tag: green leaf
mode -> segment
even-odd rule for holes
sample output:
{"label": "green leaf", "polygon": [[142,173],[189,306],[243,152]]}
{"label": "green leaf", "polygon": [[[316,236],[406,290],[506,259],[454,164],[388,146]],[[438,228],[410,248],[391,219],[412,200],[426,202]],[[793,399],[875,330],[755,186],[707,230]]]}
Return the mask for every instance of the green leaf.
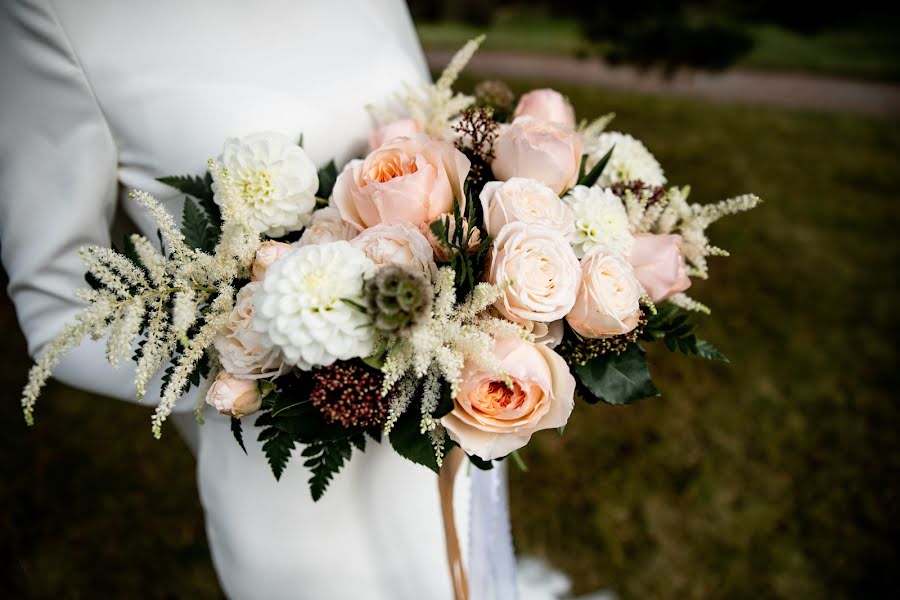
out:
{"label": "green leaf", "polygon": [[[420,428],[421,413],[418,409],[418,403],[413,403],[400,417],[391,430],[389,436],[390,443],[397,453],[415,463],[426,466],[436,473],[439,472],[434,448],[428,434],[421,433]],[[445,441],[445,455],[452,445],[448,435]]]}
{"label": "green leaf", "polygon": [[237,418],[231,417],[231,431],[235,439],[240,446],[246,455],[247,451],[243,439],[242,425],[241,420]]}
{"label": "green leaf", "polygon": [[322,198],[327,199],[331,196],[338,175],[338,171],[334,160],[330,160],[325,166],[318,170],[318,174],[319,186],[315,196]]}
{"label": "green leaf", "polygon": [[[276,480],[280,479],[290,457],[294,447],[294,439],[292,435],[279,429],[274,427],[270,427],[263,430],[258,437],[258,441],[264,442],[262,448]],[[260,426],[260,420],[257,420],[256,426]]]}
{"label": "green leaf", "polygon": [[708,341],[700,339],[696,339],[695,348],[695,354],[702,358],[709,360],[725,362],[726,363],[730,362],[727,357]]}
{"label": "green leaf", "polygon": [[[633,344],[620,354],[606,354],[591,360],[582,365],[573,366],[573,370],[580,382],[593,396],[595,400],[615,405],[626,405],[646,397],[658,395],[658,391],[651,379],[645,352],[638,344]],[[585,398],[590,403],[592,398]]]}
{"label": "green leaf", "polygon": [[[352,455],[351,439],[346,437],[342,439],[314,443],[303,449],[302,456],[307,459],[303,465],[310,469],[311,475],[309,482],[311,495],[314,501],[318,501],[324,493],[329,483]],[[352,444],[365,444],[363,434],[359,433],[352,437],[362,438],[362,442],[356,441]]]}
{"label": "green leaf", "polygon": [[185,243],[191,247],[205,251],[211,252],[214,247],[214,233],[213,229],[209,224],[207,215],[188,197],[185,198],[182,226],[182,232],[185,237]]}
{"label": "green leaf", "polygon": [[591,170],[586,174],[579,178],[577,184],[589,187],[594,185],[602,174],[603,171],[610,159],[615,146],[613,145],[609,150]]}
{"label": "green leaf", "polygon": [[211,202],[213,197],[211,176],[207,175],[206,177],[202,177],[186,175],[182,176],[169,176],[157,178],[158,181],[196,198],[201,201],[208,198]]}
{"label": "green leaf", "polygon": [[454,408],[455,402],[451,392],[451,385],[445,380],[441,378],[441,387],[439,400],[436,408],[432,415],[435,419],[439,419],[445,416]]}

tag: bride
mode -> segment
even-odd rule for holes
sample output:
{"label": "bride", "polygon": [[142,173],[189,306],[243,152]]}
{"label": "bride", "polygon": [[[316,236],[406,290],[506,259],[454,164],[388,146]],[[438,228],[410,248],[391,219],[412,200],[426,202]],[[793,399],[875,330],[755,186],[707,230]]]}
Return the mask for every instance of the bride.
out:
{"label": "bride", "polygon": [[[400,0],[257,0],[133,0],[119,1],[10,0],[0,8],[0,133],[0,235],[3,264],[10,277],[9,291],[33,356],[78,312],[70,291],[83,285],[83,267],[77,256],[78,247],[121,242],[120,221],[129,221],[152,240],[156,226],[125,196],[130,189],[143,189],[166,201],[172,213],[181,214],[180,197],[154,180],[161,175],[203,172],[206,159],[218,155],[224,138],[268,130],[304,138],[307,151],[319,167],[334,157],[338,165],[363,152],[370,121],[365,105],[385,102],[403,81],[420,81],[429,76],[407,10]],[[320,503],[311,502],[301,461],[294,460],[279,483],[274,480],[250,431],[246,456],[232,439],[227,418],[210,412],[203,427],[193,424],[191,396],[184,398],[174,421],[197,455],[197,485],[204,510],[209,544],[223,590],[230,598],[450,598],[451,586],[445,555],[436,477],[385,448],[374,447],[349,463]],[[54,373],[62,382],[108,396],[133,400],[133,366],[112,370],[104,358],[102,342],[86,342],[68,356]]]}

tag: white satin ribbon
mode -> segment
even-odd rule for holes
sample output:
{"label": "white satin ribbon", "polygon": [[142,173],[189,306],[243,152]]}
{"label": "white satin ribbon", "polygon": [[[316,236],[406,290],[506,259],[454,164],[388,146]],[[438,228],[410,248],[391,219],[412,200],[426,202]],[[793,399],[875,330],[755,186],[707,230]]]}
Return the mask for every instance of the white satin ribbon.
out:
{"label": "white satin ribbon", "polygon": [[469,519],[467,569],[470,600],[517,600],[518,596],[515,558],[510,525],[505,461],[494,463],[494,468],[486,471],[470,466]]}

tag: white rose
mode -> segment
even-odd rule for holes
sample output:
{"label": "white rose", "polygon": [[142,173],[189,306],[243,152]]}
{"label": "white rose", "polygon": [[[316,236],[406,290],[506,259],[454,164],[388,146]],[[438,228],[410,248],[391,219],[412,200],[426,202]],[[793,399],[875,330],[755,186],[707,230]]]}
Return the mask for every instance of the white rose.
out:
{"label": "white rose", "polygon": [[337,207],[329,206],[313,212],[309,226],[304,231],[296,245],[301,246],[326,243],[343,240],[351,240],[357,233],[356,228],[342,219]]}
{"label": "white rose", "polygon": [[300,230],[307,222],[315,206],[315,194],[318,188],[318,176],[315,166],[301,147],[280,133],[268,132],[249,135],[242,138],[230,138],[226,140],[223,151],[218,160],[219,167],[226,171],[213,170],[214,201],[220,206],[233,208],[251,228],[270,237],[279,237],[290,231]]}
{"label": "white rose", "polygon": [[213,344],[219,355],[220,362],[227,372],[239,379],[258,379],[278,377],[289,370],[280,357],[278,351],[264,344],[262,336],[253,329],[253,295],[261,284],[252,282],[243,287],[237,294],[235,305],[229,317],[226,328],[214,339]]}
{"label": "white rose", "polygon": [[577,259],[568,241],[556,230],[540,225],[531,225],[521,222],[513,222],[502,228],[493,243],[485,277],[490,283],[497,284],[510,283],[494,305],[505,318],[522,324],[530,321],[549,322],[561,319],[572,309],[581,277],[581,270]]}
{"label": "white rose", "polygon": [[602,248],[594,248],[587,253],[582,261],[583,277],[574,307],[566,318],[569,324],[579,335],[589,338],[601,338],[628,333],[637,326],[641,313],[639,304],[643,291],[629,262],[622,256],[605,254]]}
{"label": "white rose", "polygon": [[407,267],[416,272],[420,272],[433,281],[437,271],[432,247],[429,241],[418,228],[406,223],[400,223],[391,225],[380,224],[365,230],[349,242],[351,246],[361,249],[369,259],[377,266],[393,265]]}
{"label": "white rose", "polygon": [[628,256],[634,244],[634,238],[631,232],[627,212],[620,198],[609,189],[597,187],[575,186],[565,195],[564,200],[571,209],[574,215],[575,232],[571,239],[577,256],[582,257],[592,248],[599,247],[610,253]]}
{"label": "white rose", "polygon": [[574,219],[571,209],[547,186],[535,180],[519,177],[513,177],[504,182],[493,181],[485,184],[480,196],[485,227],[491,236],[495,238],[505,224],[516,221],[547,226],[567,237],[574,233]]}
{"label": "white rose", "polygon": [[374,334],[366,316],[344,301],[363,302],[363,280],[375,273],[375,266],[362,252],[344,240],[300,247],[287,252],[272,265],[254,295],[254,327],[262,336],[265,345],[280,349],[285,362],[309,371],[315,366],[327,366],[336,361],[367,356],[373,350]]}

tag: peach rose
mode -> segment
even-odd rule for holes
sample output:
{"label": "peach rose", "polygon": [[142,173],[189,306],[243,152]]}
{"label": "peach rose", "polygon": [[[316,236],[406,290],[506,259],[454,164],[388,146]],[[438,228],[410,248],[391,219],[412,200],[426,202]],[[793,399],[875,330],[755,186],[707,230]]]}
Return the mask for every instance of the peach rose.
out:
{"label": "peach rose", "polygon": [[654,303],[663,301],[675,294],[687,290],[692,284],[686,273],[685,261],[681,247],[681,236],[669,234],[665,235],[641,234],[634,237],[634,244],[628,260],[634,268],[636,277],[650,298]]}
{"label": "peach rose", "polygon": [[574,405],[575,381],[566,363],[559,355],[542,344],[535,344],[516,338],[503,338],[496,341],[493,351],[499,362],[499,368],[511,378],[512,387],[508,387],[500,375],[469,363],[463,369],[461,386],[454,402],[454,409],[440,420],[451,438],[469,454],[488,460],[503,457],[527,444],[535,431],[561,427],[566,424]]}
{"label": "peach rose", "polygon": [[397,138],[386,143],[362,160],[351,161],[337,178],[333,193],[334,202],[344,220],[354,225],[358,231],[382,223],[391,224],[404,222],[417,226],[428,223],[442,213],[452,212],[454,201],[458,200],[464,209],[463,187],[471,162],[449,142],[432,139],[423,134],[409,138]]}
{"label": "peach rose", "polygon": [[496,237],[503,226],[511,222],[520,222],[543,225],[552,228],[568,238],[575,232],[574,216],[570,208],[550,188],[535,180],[518,177],[514,177],[504,182],[491,181],[484,185],[480,197],[485,228],[491,236]]}
{"label": "peach rose", "polygon": [[337,241],[348,241],[358,234],[356,228],[342,219],[339,211],[332,205],[313,212],[311,223],[306,228],[296,245],[300,246],[322,244]]}
{"label": "peach rose", "polygon": [[560,124],[569,128],[575,128],[575,115],[573,107],[563,95],[553,89],[545,88],[530,91],[521,97],[515,109],[513,117],[528,116],[541,120]]}
{"label": "peach rose", "polygon": [[261,405],[262,397],[256,381],[239,379],[222,370],[216,378],[209,389],[206,398],[206,402],[218,410],[222,414],[231,416],[235,418],[241,418],[257,411]]}
{"label": "peach rose", "polygon": [[571,309],[574,304],[581,277],[581,269],[569,242],[557,231],[541,225],[531,225],[521,222],[513,222],[502,228],[493,243],[485,277],[488,282],[495,284],[510,283],[494,305],[505,318],[522,324],[529,321],[550,322],[563,318]]}
{"label": "peach rose", "polygon": [[415,120],[407,118],[393,121],[378,128],[370,135],[369,141],[370,151],[375,150],[386,142],[399,137],[411,137],[421,132],[421,129]]}
{"label": "peach rose", "polygon": [[492,163],[492,171],[498,180],[504,181],[514,177],[524,177],[538,180],[548,186],[558,195],[576,183],[582,155],[582,142],[579,135],[573,129],[536,119],[529,116],[522,116],[501,131],[494,145],[495,158]]}
{"label": "peach rose", "polygon": [[261,284],[256,282],[250,282],[238,292],[233,309],[224,330],[214,338],[213,344],[219,355],[219,359],[226,371],[236,378],[250,380],[275,378],[288,371],[289,367],[283,363],[278,351],[265,345],[261,336],[253,327],[253,295]]}
{"label": "peach rose", "polygon": [[286,243],[274,241],[266,241],[256,253],[254,261],[251,268],[251,281],[259,281],[263,279],[268,268],[271,264],[285,252],[291,249],[291,245]]}
{"label": "peach rose", "polygon": [[434,261],[432,246],[419,229],[407,223],[398,223],[393,225],[381,224],[367,229],[350,241],[351,245],[362,250],[371,261],[377,266],[391,265],[404,266],[421,273],[433,280],[437,272],[437,268]]}
{"label": "peach rose", "polygon": [[566,318],[569,324],[578,334],[588,338],[597,338],[608,337],[627,333],[636,327],[641,313],[639,304],[643,291],[634,273],[633,269],[626,259],[617,255],[604,254],[602,247],[595,247],[587,252],[582,260],[583,277],[574,307]]}

